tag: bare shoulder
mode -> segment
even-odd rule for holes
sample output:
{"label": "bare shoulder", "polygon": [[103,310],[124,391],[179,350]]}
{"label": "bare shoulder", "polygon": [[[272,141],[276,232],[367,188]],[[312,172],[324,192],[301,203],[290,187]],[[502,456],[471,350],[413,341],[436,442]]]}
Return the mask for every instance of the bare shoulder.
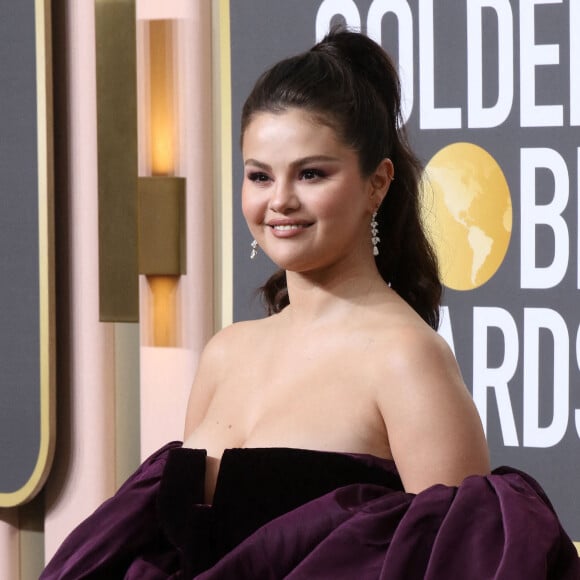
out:
{"label": "bare shoulder", "polygon": [[375,376],[373,382],[377,387],[377,395],[387,414],[392,415],[391,410],[406,406],[415,407],[423,401],[429,399],[430,405],[434,407],[447,400],[453,404],[471,404],[471,398],[463,380],[457,361],[445,340],[426,324],[400,324],[391,329],[378,344],[383,357],[375,356],[380,361],[375,367]]}
{"label": "bare shoulder", "polygon": [[457,485],[468,475],[489,473],[489,455],[479,416],[452,352],[444,339],[426,325],[410,323],[391,329],[382,346],[386,352],[375,379],[378,404],[384,419],[388,434],[390,447],[407,491],[416,492],[437,483]]}
{"label": "bare shoulder", "polygon": [[236,360],[244,356],[244,350],[256,339],[264,323],[261,319],[255,321],[239,322],[228,326],[216,333],[207,343],[200,357],[196,374],[189,396],[184,435],[185,440],[202,421],[219,385],[235,371]]}
{"label": "bare shoulder", "polygon": [[202,359],[208,359],[208,362],[213,362],[217,359],[220,365],[224,364],[232,349],[236,349],[243,345],[245,341],[259,334],[264,325],[264,319],[233,323],[219,331],[209,340],[202,354]]}
{"label": "bare shoulder", "polygon": [[403,379],[409,374],[415,375],[416,372],[424,373],[428,370],[435,373],[443,372],[455,374],[460,380],[460,372],[455,358],[446,341],[430,327],[423,323],[412,322],[407,324],[401,324],[392,328],[384,338],[385,346],[389,345],[386,361],[393,372],[397,372],[398,378]]}

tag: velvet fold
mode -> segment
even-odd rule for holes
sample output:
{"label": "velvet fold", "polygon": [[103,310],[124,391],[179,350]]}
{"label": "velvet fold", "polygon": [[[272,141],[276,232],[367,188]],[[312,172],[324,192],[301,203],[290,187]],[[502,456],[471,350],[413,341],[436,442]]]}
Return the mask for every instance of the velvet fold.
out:
{"label": "velvet fold", "polygon": [[336,579],[427,580],[477,579],[580,580],[580,559],[540,486],[530,476],[511,468],[498,468],[488,476],[470,476],[458,487],[436,485],[416,495],[404,492],[393,462],[371,456],[279,448],[226,450],[222,461],[212,507],[203,502],[206,451],[181,448],[180,442],[169,443],[146,460],[118,491],[68,536],[41,576],[41,580],[93,578],[141,580],[174,579],[225,580]]}

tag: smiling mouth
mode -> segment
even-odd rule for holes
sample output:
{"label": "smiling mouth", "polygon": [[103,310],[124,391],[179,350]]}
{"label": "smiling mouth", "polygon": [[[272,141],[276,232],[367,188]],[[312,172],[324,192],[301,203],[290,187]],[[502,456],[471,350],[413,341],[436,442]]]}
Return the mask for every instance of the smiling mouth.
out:
{"label": "smiling mouth", "polygon": [[283,225],[275,225],[269,226],[273,229],[279,231],[285,231],[303,229],[309,227],[310,224],[285,224]]}

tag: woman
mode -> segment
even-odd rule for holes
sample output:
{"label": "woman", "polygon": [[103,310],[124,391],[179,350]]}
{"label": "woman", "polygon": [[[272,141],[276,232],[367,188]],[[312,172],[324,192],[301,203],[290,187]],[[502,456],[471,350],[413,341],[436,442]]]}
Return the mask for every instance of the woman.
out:
{"label": "woman", "polygon": [[490,475],[488,454],[481,424],[452,354],[436,332],[441,289],[434,254],[424,234],[419,217],[419,166],[408,146],[401,123],[399,82],[393,65],[379,46],[360,34],[336,30],[308,52],[277,64],[260,78],[244,106],[242,118],[243,183],[242,208],[254,241],[251,252],[263,251],[281,268],[262,289],[270,316],[262,320],[235,324],[218,333],[205,348],[190,396],[183,445],[171,443],[148,460],[120,491],[72,534],[45,572],[45,578],[111,577],[150,578],[546,578],[580,578],[578,559],[541,489],[526,475],[507,470]]}

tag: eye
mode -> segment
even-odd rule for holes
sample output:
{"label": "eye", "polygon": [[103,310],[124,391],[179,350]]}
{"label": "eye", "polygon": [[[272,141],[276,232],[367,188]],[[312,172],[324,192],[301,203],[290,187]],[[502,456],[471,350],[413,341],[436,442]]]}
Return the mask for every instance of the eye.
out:
{"label": "eye", "polygon": [[250,181],[260,183],[264,183],[268,181],[270,179],[268,175],[262,172],[259,172],[255,171],[257,172],[252,172],[248,173],[247,177]]}
{"label": "eye", "polygon": [[313,168],[308,168],[301,171],[300,175],[300,179],[305,180],[313,180],[323,178],[327,174],[321,170]]}

